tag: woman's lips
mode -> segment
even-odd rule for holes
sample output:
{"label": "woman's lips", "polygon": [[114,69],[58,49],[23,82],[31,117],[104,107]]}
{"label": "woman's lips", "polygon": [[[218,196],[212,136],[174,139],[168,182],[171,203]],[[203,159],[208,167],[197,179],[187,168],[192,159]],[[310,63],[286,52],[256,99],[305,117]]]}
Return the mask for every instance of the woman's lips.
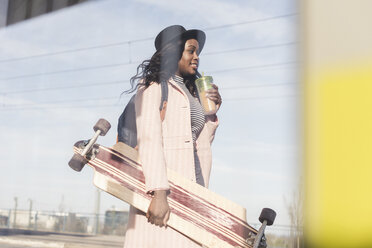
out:
{"label": "woman's lips", "polygon": [[198,68],[198,64],[192,63],[191,66],[193,69],[197,69]]}

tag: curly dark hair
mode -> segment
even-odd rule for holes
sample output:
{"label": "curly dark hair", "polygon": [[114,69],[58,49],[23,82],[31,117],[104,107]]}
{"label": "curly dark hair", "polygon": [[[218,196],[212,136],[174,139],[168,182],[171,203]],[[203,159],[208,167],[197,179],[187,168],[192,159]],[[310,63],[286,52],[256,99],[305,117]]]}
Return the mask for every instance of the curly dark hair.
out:
{"label": "curly dark hair", "polygon": [[[146,88],[153,82],[159,83],[162,81],[167,80],[174,75],[178,68],[178,61],[181,59],[185,44],[187,40],[181,39],[180,40],[166,44],[164,47],[154,53],[151,59],[145,60],[137,67],[137,71],[135,75],[130,79],[131,86],[130,90],[125,91],[125,93],[131,93],[135,91],[139,86],[145,85]],[[196,96],[196,91],[195,80],[201,75],[197,72],[195,75],[188,77],[184,78],[185,85],[189,90],[192,95]]]}

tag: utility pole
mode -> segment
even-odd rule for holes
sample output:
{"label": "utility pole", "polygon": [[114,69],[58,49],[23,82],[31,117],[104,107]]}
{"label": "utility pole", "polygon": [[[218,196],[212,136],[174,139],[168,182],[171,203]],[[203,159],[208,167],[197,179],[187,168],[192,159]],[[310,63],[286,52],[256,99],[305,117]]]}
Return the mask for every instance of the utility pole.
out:
{"label": "utility pole", "polygon": [[15,204],[14,211],[13,226],[13,228],[16,228],[16,217],[17,213],[18,199],[17,197],[14,197]]}
{"label": "utility pole", "polygon": [[65,212],[64,199],[64,195],[62,195],[61,200],[61,202],[58,208],[58,209],[60,213],[64,213]]}
{"label": "utility pole", "polygon": [[98,234],[99,230],[99,220],[100,204],[100,191],[97,187],[96,191],[96,195],[95,210],[95,234]]}
{"label": "utility pole", "polygon": [[29,211],[29,221],[28,225],[29,229],[31,229],[31,225],[32,215],[32,207],[33,201],[30,199],[27,200],[30,202]]}
{"label": "utility pole", "polygon": [[37,210],[35,215],[34,219],[35,217],[34,226],[34,230],[37,230],[37,226],[38,216],[38,212]]}

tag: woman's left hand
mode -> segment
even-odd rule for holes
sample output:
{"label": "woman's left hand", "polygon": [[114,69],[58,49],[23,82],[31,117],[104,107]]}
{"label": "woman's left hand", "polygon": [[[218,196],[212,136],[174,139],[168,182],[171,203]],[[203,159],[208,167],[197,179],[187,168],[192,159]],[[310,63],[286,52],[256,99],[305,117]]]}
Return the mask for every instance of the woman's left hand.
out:
{"label": "woman's left hand", "polygon": [[212,84],[212,86],[213,88],[206,91],[206,97],[207,97],[214,102],[215,102],[216,106],[216,110],[218,111],[222,103],[221,95],[219,93],[218,86],[214,84]]}

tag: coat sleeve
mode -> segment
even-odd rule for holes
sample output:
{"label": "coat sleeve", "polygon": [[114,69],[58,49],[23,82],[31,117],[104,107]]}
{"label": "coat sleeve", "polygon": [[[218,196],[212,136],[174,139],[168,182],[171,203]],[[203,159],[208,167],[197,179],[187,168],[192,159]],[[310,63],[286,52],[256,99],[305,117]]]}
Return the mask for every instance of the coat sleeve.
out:
{"label": "coat sleeve", "polygon": [[219,124],[219,121],[217,116],[215,115],[211,116],[207,116],[206,119],[206,125],[208,129],[209,133],[209,139],[211,145],[214,139],[216,130]]}
{"label": "coat sleeve", "polygon": [[162,130],[162,122],[160,118],[160,113],[159,109],[161,96],[161,92],[160,85],[156,83],[152,83],[148,88],[140,87],[136,95],[135,107],[136,112],[137,137],[139,158],[142,164],[144,174],[147,194],[157,190],[168,190],[169,188],[166,165],[163,147]]}

